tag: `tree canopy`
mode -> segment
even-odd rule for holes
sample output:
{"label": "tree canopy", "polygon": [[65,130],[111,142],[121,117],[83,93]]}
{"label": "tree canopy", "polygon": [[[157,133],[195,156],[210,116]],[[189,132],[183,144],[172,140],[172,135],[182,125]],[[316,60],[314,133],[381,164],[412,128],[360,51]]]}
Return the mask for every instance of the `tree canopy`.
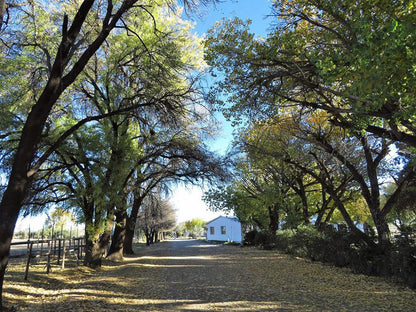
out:
{"label": "tree canopy", "polygon": [[[209,194],[207,198],[217,208],[241,211],[241,204],[237,205],[236,197],[258,198],[262,194],[261,210],[268,207],[267,194],[281,207],[276,211],[282,218],[289,217],[285,209],[302,215],[305,223],[335,221],[340,215],[350,228],[356,230],[354,221],[371,223],[377,227],[379,241],[388,240],[389,232],[387,219],[401,195],[409,192],[415,178],[413,164],[415,142],[414,121],[415,112],[414,93],[408,82],[415,80],[414,36],[415,22],[414,4],[410,1],[367,1],[363,3],[344,1],[273,1],[273,15],[269,33],[264,39],[249,32],[249,23],[236,18],[219,22],[210,30],[205,41],[207,62],[211,67],[215,83],[207,97],[233,124],[241,126],[235,141],[236,148],[244,156],[236,161],[236,168],[246,167],[232,184]],[[383,191],[384,181],[394,181],[395,191],[387,194]],[[251,212],[258,210],[257,206],[243,200]],[[268,192],[265,184],[273,190]]]}

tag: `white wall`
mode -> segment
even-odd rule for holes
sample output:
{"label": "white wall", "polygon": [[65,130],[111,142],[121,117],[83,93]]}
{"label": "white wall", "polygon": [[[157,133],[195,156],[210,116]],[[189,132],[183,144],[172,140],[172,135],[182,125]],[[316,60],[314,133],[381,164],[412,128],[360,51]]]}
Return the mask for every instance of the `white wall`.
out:
{"label": "white wall", "polygon": [[[207,224],[207,240],[222,241],[230,241],[240,243],[242,242],[242,238],[241,223],[231,218],[223,217],[219,217]],[[226,226],[226,233],[224,234],[221,233],[221,226]],[[214,234],[211,234],[211,227],[214,227]]]}

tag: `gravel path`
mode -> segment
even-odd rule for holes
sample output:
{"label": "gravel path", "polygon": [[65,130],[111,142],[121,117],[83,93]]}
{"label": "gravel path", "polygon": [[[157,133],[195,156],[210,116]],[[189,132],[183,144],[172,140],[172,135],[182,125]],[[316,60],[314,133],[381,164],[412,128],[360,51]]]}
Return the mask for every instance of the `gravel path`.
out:
{"label": "gravel path", "polygon": [[54,273],[47,276],[43,273],[34,274],[29,282],[24,283],[15,279],[6,284],[6,300],[23,310],[34,311],[240,311],[416,311],[416,292],[402,286],[378,278],[352,274],[347,270],[295,258],[272,251],[210,244],[193,240],[177,240],[160,243],[154,246],[138,249],[137,255],[120,264],[106,263],[99,272],[83,269],[70,269]]}

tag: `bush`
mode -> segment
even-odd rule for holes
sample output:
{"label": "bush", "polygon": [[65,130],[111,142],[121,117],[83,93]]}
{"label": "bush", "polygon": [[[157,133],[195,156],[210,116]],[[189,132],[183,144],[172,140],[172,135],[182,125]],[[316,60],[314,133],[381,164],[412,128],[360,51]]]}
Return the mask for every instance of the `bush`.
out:
{"label": "bush", "polygon": [[244,245],[255,245],[255,238],[258,232],[257,230],[252,230],[248,232],[247,232],[244,237]]}
{"label": "bush", "polygon": [[392,243],[391,250],[384,250],[374,242],[374,238],[370,237],[364,240],[362,235],[357,235],[345,228],[337,229],[329,224],[320,231],[311,226],[305,226],[301,225],[295,230],[286,230],[278,231],[276,236],[275,245],[278,249],[286,253],[318,261],[331,263],[340,267],[349,267],[355,272],[370,275],[395,276],[403,280],[412,288],[416,288],[416,245],[414,239],[409,239],[409,235],[404,235]]}
{"label": "bush", "polygon": [[276,247],[276,236],[269,232],[264,232],[266,231],[262,232],[257,232],[254,239],[254,245],[263,247],[265,249],[271,249]]}
{"label": "bush", "polygon": [[331,263],[339,267],[347,267],[351,268],[353,272],[370,275],[393,276],[400,278],[412,288],[416,288],[416,243],[413,233],[405,233],[397,237],[392,243],[391,247],[384,249],[375,243],[377,239],[371,235],[366,238],[359,234],[349,231],[345,226],[338,229],[331,225],[326,225],[319,231],[314,227],[310,225],[302,225],[295,229],[279,230],[276,235],[266,232],[249,231],[245,236],[245,244],[260,246],[266,249],[276,248],[286,253],[297,256],[312,259],[310,260]]}
{"label": "bush", "polygon": [[416,288],[416,243],[414,239],[411,239],[407,236],[400,236],[394,243],[394,249],[392,253],[392,264],[393,274],[404,280],[411,288]]}
{"label": "bush", "polygon": [[301,257],[306,257],[317,261],[315,253],[316,246],[318,246],[321,244],[322,236],[320,232],[316,230],[313,226],[307,226],[303,225],[294,230],[286,230],[278,231],[276,238],[276,242],[277,248],[287,253]]}

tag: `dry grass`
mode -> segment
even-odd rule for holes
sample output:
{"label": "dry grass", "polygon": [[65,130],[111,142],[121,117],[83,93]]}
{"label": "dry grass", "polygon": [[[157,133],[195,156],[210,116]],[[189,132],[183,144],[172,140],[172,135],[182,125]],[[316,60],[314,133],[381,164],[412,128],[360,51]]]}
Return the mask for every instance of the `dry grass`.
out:
{"label": "dry grass", "polygon": [[136,257],[127,258],[123,263],[106,263],[98,272],[84,267],[61,270],[55,269],[52,274],[46,275],[42,264],[32,266],[28,282],[23,281],[23,265],[10,266],[6,278],[4,298],[6,305],[13,306],[20,311],[217,311],[415,311],[416,303],[416,292],[398,284],[378,278],[352,274],[347,270],[295,258],[275,252],[231,246],[211,245],[195,241],[178,241],[162,243],[148,248],[144,247],[140,248]]}

